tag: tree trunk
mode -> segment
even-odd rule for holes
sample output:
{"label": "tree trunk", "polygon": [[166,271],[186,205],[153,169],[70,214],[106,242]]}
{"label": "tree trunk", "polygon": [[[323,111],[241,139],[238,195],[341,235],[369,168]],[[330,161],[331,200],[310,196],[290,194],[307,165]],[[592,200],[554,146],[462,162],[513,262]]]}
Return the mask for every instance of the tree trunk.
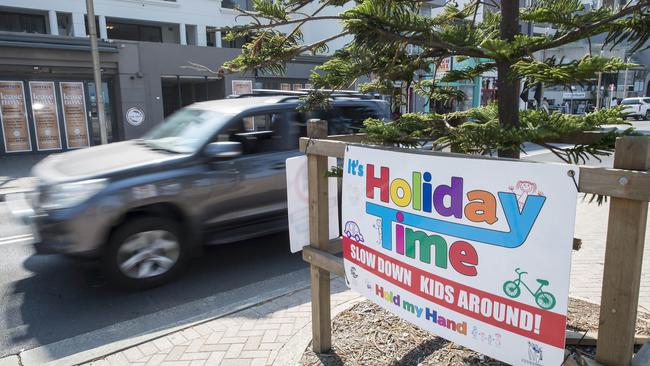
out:
{"label": "tree trunk", "polygon": [[[501,127],[519,128],[519,86],[520,82],[511,71],[511,67],[513,63],[511,60],[497,60],[497,67],[498,77],[497,81],[498,93],[498,103],[499,119]],[[512,41],[519,32],[519,0],[501,0],[501,13],[500,34],[502,39]],[[520,158],[520,153],[519,148],[511,150],[498,150],[498,157]]]}

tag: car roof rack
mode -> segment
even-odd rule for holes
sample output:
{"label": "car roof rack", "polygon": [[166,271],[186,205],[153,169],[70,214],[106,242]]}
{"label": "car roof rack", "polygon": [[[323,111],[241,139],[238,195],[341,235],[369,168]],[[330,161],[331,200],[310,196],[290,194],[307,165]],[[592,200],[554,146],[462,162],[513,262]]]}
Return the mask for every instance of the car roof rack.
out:
{"label": "car roof rack", "polygon": [[293,91],[286,90],[264,89],[253,89],[251,93],[248,93],[228,96],[228,98],[240,98],[266,96],[283,96],[286,98],[279,98],[278,103],[292,100],[296,100],[301,97],[306,95],[311,91],[317,90],[325,92],[331,92],[330,97],[332,99],[376,99],[376,96],[369,94],[365,94],[358,91],[350,90],[315,89],[309,89],[291,90]]}

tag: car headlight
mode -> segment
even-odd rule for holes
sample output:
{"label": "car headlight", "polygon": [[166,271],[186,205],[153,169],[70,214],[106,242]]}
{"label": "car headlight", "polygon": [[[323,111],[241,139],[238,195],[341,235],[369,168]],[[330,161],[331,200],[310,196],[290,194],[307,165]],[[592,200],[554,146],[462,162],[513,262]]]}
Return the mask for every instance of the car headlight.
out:
{"label": "car headlight", "polygon": [[93,179],[91,180],[87,180],[75,182],[57,184],[48,188],[46,196],[45,197],[41,196],[40,206],[45,209],[58,209],[72,207],[85,201],[104,188],[107,184],[107,179]]}

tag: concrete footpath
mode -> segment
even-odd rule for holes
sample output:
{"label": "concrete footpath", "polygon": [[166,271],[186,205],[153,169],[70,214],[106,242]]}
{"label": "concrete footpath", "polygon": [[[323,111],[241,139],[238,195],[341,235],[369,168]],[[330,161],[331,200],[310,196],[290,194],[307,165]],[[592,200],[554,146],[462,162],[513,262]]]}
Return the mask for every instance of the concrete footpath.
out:
{"label": "concrete footpath", "polygon": [[[136,345],[122,351],[96,359],[83,364],[89,366],[116,366],[120,365],[141,366],[149,365],[190,366],[198,366],[207,365],[213,366],[296,365],[311,340],[311,318],[310,289],[303,289],[298,291],[226,316],[201,323],[177,332]],[[332,317],[363,299],[359,295],[347,289],[342,279],[332,280]]]}

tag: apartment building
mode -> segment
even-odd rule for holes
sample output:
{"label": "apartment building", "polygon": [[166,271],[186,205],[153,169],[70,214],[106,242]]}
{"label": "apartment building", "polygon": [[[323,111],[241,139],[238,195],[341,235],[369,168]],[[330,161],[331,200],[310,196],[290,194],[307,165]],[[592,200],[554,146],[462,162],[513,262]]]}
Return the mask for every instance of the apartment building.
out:
{"label": "apartment building", "polygon": [[[216,99],[255,88],[296,89],[306,87],[312,69],[325,60],[327,55],[297,57],[287,68],[287,72],[281,76],[262,73],[219,75],[219,65],[239,54],[244,40],[226,41],[216,28],[249,21],[233,8],[252,9],[251,0],[94,0],[102,74],[103,91],[109,140],[114,141],[139,137],[166,116],[183,106],[200,101]],[[0,154],[55,152],[99,144],[99,129],[96,99],[87,27],[86,5],[84,0],[0,0],[0,117],[2,121],[0,132]],[[310,23],[305,30],[305,42],[311,42],[324,38],[340,29],[335,20]],[[330,53],[343,44],[341,40],[331,46]]]}

